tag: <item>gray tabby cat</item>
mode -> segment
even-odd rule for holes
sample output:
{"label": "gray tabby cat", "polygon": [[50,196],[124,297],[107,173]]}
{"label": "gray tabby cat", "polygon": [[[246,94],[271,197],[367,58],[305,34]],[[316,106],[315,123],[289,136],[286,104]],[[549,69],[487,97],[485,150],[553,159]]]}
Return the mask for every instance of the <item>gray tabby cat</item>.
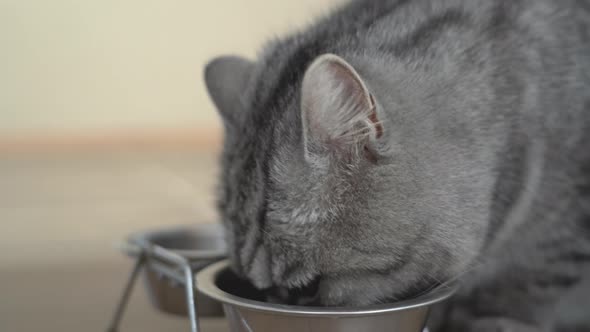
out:
{"label": "gray tabby cat", "polygon": [[590,69],[590,0],[378,0],[351,2],[308,29],[271,43],[255,62],[234,56],[219,57],[206,66],[205,77],[209,92],[223,118],[226,131],[218,207],[227,229],[232,268],[262,289],[273,287],[292,289],[318,284],[317,302],[322,305],[346,306],[379,303],[414,295],[439,284],[461,278],[462,290],[433,317],[433,329],[456,331],[590,331]]}

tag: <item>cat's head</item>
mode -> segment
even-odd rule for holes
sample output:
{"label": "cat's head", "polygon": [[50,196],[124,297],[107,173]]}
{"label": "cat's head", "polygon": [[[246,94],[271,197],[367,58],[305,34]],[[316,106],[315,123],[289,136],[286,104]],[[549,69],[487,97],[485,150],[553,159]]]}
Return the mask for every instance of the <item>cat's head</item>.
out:
{"label": "cat's head", "polygon": [[[205,78],[210,94],[222,117],[226,131],[219,188],[218,207],[226,228],[233,268],[260,288],[299,288],[319,281],[318,301],[325,305],[364,305],[394,299],[420,291],[459,274],[475,256],[481,244],[487,216],[480,205],[487,197],[478,190],[486,177],[478,177],[469,159],[471,151],[464,141],[445,137],[446,128],[436,128],[432,119],[408,116],[410,112],[425,114],[409,107],[434,107],[437,102],[424,95],[433,91],[418,92],[407,86],[394,93],[377,71],[358,70],[338,55],[324,54],[298,68],[288,68],[276,73],[269,63],[258,63],[237,57],[219,57],[206,67]],[[417,97],[424,98],[424,105],[412,104]]]}

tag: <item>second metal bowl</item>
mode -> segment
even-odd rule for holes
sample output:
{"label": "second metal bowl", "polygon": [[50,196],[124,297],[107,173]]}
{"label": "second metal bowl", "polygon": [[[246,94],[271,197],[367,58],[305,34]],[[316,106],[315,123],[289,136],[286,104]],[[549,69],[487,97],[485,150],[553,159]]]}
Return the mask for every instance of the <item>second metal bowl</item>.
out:
{"label": "second metal bowl", "polygon": [[[212,223],[208,224],[199,224],[188,226],[180,226],[172,228],[141,232],[130,236],[129,242],[143,248],[159,247],[179,255],[188,260],[192,269],[196,272],[205,267],[226,257],[226,248],[221,225]],[[155,255],[149,255],[150,249],[148,254],[144,271],[144,281],[150,300],[155,307],[165,313],[188,316],[186,294],[183,283],[168,277],[162,272],[169,270],[173,270],[177,268],[159,260]],[[201,317],[214,316],[221,316],[223,312],[220,304],[206,296],[195,291],[196,306]]]}

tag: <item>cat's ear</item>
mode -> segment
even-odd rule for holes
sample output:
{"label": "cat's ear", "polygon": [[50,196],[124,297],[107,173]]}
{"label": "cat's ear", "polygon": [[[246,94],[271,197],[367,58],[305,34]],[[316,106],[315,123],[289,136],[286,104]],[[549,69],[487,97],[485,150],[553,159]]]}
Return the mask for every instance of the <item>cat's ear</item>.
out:
{"label": "cat's ear", "polygon": [[301,107],[306,154],[323,154],[328,153],[348,157],[363,155],[374,157],[370,152],[384,132],[379,120],[374,99],[363,80],[353,67],[340,57],[332,54],[326,54],[318,57],[310,66],[305,73],[302,85],[301,98]]}
{"label": "cat's ear", "polygon": [[223,120],[226,125],[233,125],[238,121],[242,115],[241,95],[248,81],[255,66],[255,63],[247,59],[236,56],[222,56],[214,59],[206,65],[204,73],[205,82],[209,93]]}

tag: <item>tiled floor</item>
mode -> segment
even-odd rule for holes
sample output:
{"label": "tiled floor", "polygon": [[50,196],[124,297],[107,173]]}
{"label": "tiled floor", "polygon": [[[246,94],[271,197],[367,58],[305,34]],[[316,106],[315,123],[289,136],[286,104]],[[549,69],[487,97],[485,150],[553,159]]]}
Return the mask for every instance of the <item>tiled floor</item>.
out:
{"label": "tiled floor", "polygon": [[[0,332],[55,331],[65,332],[84,331],[104,331],[132,263],[116,251],[115,246],[127,233],[145,228],[164,227],[176,224],[211,221],[215,219],[212,194],[215,180],[216,164],[215,154],[190,151],[156,152],[121,152],[115,153],[67,153],[55,155],[4,155],[0,157]],[[172,317],[155,312],[148,304],[142,287],[137,287],[120,332],[188,331],[188,322],[185,318]],[[208,319],[203,325],[204,332],[226,331],[225,321]]]}

